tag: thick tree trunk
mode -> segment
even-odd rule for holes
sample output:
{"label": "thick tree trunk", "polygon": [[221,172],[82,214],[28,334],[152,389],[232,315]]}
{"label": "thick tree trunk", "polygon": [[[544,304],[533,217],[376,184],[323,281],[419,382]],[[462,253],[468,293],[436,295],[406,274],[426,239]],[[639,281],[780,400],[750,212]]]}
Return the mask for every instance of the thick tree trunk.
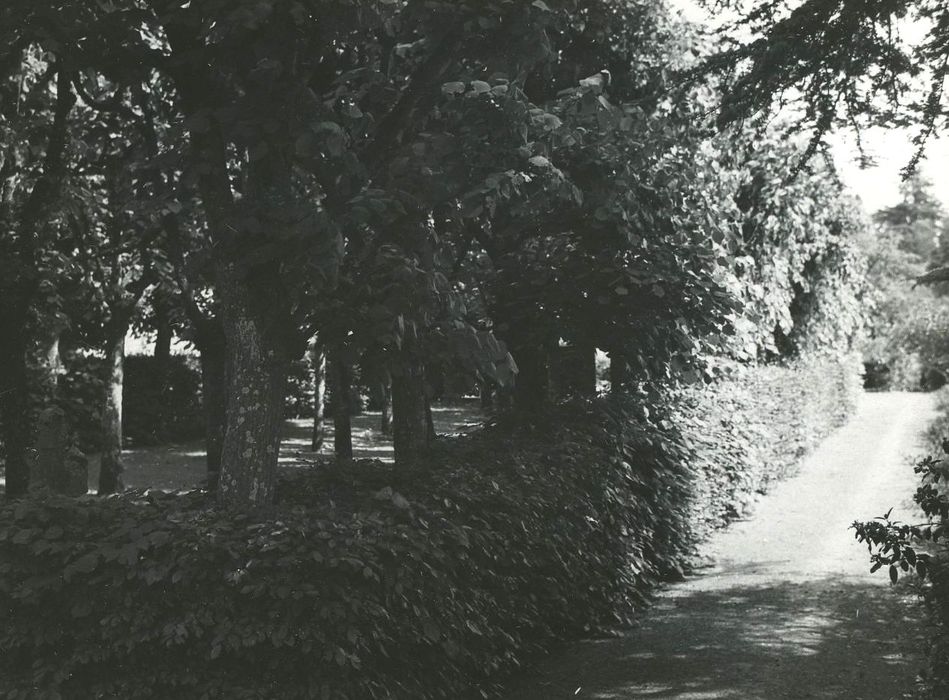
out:
{"label": "thick tree trunk", "polygon": [[411,465],[428,451],[430,441],[428,421],[424,366],[421,360],[412,351],[410,338],[404,340],[402,356],[392,376],[393,434],[393,441],[396,465],[405,467]]}
{"label": "thick tree trunk", "polygon": [[227,378],[226,373],[226,355],[223,330],[217,323],[211,321],[206,323],[206,328],[200,333],[201,339],[198,344],[202,381],[202,406],[205,418],[207,488],[211,491],[216,490],[219,482],[223,445],[226,427]]}
{"label": "thick tree trunk", "polygon": [[351,369],[339,356],[339,352],[333,352],[329,360],[329,364],[333,382],[332,403],[334,430],[334,454],[338,460],[351,460],[353,456],[353,449],[351,424],[352,408],[351,393],[352,373]]}
{"label": "thick tree trunk", "polygon": [[313,422],[311,438],[311,448],[314,452],[322,450],[325,439],[325,405],[327,365],[325,352],[317,340],[311,345],[311,362],[313,369],[314,394],[313,403]]}
{"label": "thick tree trunk", "polygon": [[102,418],[102,447],[98,491],[102,495],[120,492],[123,488],[123,465],[121,460],[122,444],[122,405],[124,370],[126,324],[120,324],[110,334],[107,350],[107,368],[104,403]]}
{"label": "thick tree trunk", "polygon": [[279,450],[288,363],[288,350],[275,336],[273,329],[252,312],[250,293],[244,279],[232,268],[225,267],[218,277],[218,286],[224,305],[224,323],[227,363],[227,380],[226,403],[227,422],[222,453],[218,500],[224,506],[263,506],[271,504],[273,499]]}
{"label": "thick tree trunk", "polygon": [[29,451],[31,442],[32,424],[29,402],[27,356],[27,341],[24,331],[24,324],[5,318],[0,328],[0,425],[2,432],[5,463],[6,496],[12,498],[25,495],[29,486]]}

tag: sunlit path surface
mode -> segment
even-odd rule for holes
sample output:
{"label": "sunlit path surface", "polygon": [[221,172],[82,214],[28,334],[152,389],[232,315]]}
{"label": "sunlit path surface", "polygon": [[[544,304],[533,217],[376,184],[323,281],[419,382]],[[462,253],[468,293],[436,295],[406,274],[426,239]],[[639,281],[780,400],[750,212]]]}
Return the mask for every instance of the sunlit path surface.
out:
{"label": "sunlit path surface", "polygon": [[911,496],[917,486],[909,458],[920,453],[920,435],[935,414],[932,395],[891,393],[864,395],[854,418],[831,436],[808,458],[797,476],[777,486],[759,504],[753,516],[719,533],[702,549],[715,560],[715,565],[662,593],[641,624],[621,638],[583,642],[555,656],[512,684],[509,699],[574,698],[662,698],[675,700],[813,698],[860,700],[902,698],[923,664],[919,610],[910,592],[902,586],[894,593],[885,574],[870,575],[866,549],[856,543],[848,527],[853,520],[877,517],[894,504],[894,517],[913,520]]}

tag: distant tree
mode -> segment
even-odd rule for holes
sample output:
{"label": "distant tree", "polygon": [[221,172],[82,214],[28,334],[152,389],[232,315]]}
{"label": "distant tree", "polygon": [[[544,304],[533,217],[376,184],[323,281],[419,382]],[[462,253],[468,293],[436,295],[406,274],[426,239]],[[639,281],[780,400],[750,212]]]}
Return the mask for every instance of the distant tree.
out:
{"label": "distant tree", "polygon": [[900,247],[926,261],[933,261],[937,251],[943,247],[943,227],[946,215],[941,203],[933,193],[932,183],[919,173],[913,173],[902,182],[900,187],[901,201],[893,206],[878,210],[874,215],[874,220],[884,226],[898,238]]}

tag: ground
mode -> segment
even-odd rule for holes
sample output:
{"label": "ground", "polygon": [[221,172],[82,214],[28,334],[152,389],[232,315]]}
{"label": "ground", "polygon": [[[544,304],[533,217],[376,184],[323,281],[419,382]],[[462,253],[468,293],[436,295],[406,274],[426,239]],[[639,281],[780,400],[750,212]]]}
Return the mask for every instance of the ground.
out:
{"label": "ground", "polygon": [[[123,450],[124,479],[126,486],[134,488],[154,488],[166,490],[188,489],[201,484],[205,477],[206,471],[204,440],[199,440],[182,444],[134,448]],[[318,458],[331,456],[333,448],[333,427],[331,418],[326,421],[327,434],[323,450],[318,454],[310,450],[312,419],[293,419],[285,421],[281,446],[280,463],[285,466],[306,466],[314,463]],[[377,411],[368,411],[352,418],[352,432],[355,457],[393,461],[392,440],[380,433],[381,414]],[[433,420],[437,434],[446,435],[468,431],[483,421],[478,399],[466,399],[449,405],[433,405]],[[94,455],[90,460],[89,489],[95,492],[98,482],[98,459]]]}
{"label": "ground", "polygon": [[886,572],[870,575],[866,547],[855,542],[849,523],[879,516],[891,506],[902,521],[915,521],[911,497],[917,484],[909,457],[921,453],[920,434],[935,415],[934,398],[923,393],[864,394],[854,418],[833,434],[805,461],[798,475],[775,487],[758,505],[753,515],[720,532],[703,548],[715,564],[662,592],[639,626],[617,638],[588,640],[555,655],[511,683],[508,700],[555,700],[559,698],[705,700],[717,699],[764,700],[822,698],[841,700],[887,700],[906,697],[924,663],[921,610],[909,585],[890,586]]}

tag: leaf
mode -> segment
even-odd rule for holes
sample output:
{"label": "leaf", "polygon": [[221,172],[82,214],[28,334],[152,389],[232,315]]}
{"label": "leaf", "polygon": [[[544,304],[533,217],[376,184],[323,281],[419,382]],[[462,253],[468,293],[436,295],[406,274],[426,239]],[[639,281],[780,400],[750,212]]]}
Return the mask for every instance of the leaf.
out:
{"label": "leaf", "polygon": [[454,81],[450,82],[447,82],[442,85],[442,90],[443,94],[451,95],[464,93],[466,89],[465,83],[458,81]]}
{"label": "leaf", "polygon": [[551,8],[542,0],[535,0],[532,2],[532,6],[546,12],[552,12]]}
{"label": "leaf", "polygon": [[410,502],[403,496],[397,492],[393,492],[391,497],[391,501],[396,507],[404,510],[411,508]]}
{"label": "leaf", "polygon": [[545,156],[537,155],[529,159],[530,164],[540,168],[547,168],[551,167],[551,163]]}
{"label": "leaf", "polygon": [[889,575],[891,582],[895,584],[898,580],[899,576],[898,569],[894,564],[889,567]]}

